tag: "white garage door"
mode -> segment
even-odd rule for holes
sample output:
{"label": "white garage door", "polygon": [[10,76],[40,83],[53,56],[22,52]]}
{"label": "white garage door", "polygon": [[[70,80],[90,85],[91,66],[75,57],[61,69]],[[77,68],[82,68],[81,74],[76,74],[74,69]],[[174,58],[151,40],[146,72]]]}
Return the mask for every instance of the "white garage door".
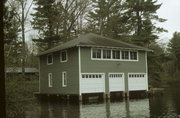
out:
{"label": "white garage door", "polygon": [[128,76],[128,83],[129,91],[142,90],[147,90],[148,86],[147,77],[146,79],[146,74],[144,73],[129,73]]}
{"label": "white garage door", "polygon": [[110,92],[113,91],[124,91],[124,87],[125,89],[124,84],[124,74],[122,73],[109,73],[109,88]]}
{"label": "white garage door", "polygon": [[105,78],[103,73],[97,73],[99,74],[93,73],[85,73],[87,74],[82,73],[81,76],[81,93],[92,93],[105,92],[105,81],[104,77]]}

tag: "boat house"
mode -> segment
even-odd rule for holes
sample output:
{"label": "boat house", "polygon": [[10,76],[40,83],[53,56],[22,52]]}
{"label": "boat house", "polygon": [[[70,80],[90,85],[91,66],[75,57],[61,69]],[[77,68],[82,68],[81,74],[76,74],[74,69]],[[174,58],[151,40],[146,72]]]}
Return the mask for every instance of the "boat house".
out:
{"label": "boat house", "polygon": [[101,93],[105,96],[110,97],[110,92],[121,92],[128,97],[129,95],[129,91],[148,91],[148,81],[147,58],[147,52],[152,51],[152,50],[139,46],[132,44],[126,43],[122,41],[109,38],[95,34],[91,33],[86,33],[88,34],[81,35],[77,38],[69,41],[65,43],[53,48],[39,54],[40,63],[39,64],[40,74],[39,94],[45,94],[74,95],[78,95],[82,99],[82,94],[97,93]]}

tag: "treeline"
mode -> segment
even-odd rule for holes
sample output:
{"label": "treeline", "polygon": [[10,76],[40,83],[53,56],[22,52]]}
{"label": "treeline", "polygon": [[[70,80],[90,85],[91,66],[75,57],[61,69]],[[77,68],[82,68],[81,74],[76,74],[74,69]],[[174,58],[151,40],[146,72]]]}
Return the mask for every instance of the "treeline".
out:
{"label": "treeline", "polygon": [[[173,37],[170,41],[166,49],[162,45],[157,43],[157,39],[159,39],[158,34],[162,32],[167,32],[166,29],[159,27],[154,24],[164,22],[167,20],[158,16],[156,12],[160,8],[162,4],[158,4],[156,0],[88,0],[35,0],[31,1],[23,0],[4,0],[5,5],[4,16],[5,28],[4,26],[5,38],[6,44],[9,44],[4,48],[8,50],[6,54],[7,55],[8,63],[14,64],[13,59],[17,61],[18,56],[16,55],[21,55],[21,61],[18,63],[24,67],[29,62],[25,58],[28,54],[25,37],[27,24],[31,26],[34,30],[38,32],[38,35],[34,38],[32,40],[35,45],[38,52],[46,50],[55,46],[63,42],[74,39],[76,37],[80,34],[90,32],[96,33],[102,35],[119,40],[121,40],[143,46],[154,50],[154,53],[149,53],[148,57],[149,73],[150,83],[157,82],[161,81],[161,73],[168,73],[168,75],[173,74],[180,70],[179,57],[179,40],[179,32],[174,33]],[[28,11],[33,7],[33,12],[31,13]],[[28,20],[28,17],[32,17],[31,21]],[[32,57],[33,58],[35,54],[31,53]],[[13,53],[13,47],[16,50]]]}

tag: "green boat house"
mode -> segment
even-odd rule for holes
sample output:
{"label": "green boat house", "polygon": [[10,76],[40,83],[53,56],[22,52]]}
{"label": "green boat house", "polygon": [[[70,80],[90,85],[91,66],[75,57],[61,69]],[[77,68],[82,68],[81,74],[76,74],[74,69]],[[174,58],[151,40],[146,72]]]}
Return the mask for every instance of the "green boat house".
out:
{"label": "green boat house", "polygon": [[39,54],[39,88],[39,94],[46,94],[73,95],[77,95],[81,97],[83,94],[96,93],[101,93],[106,96],[109,96],[111,92],[121,92],[127,96],[129,96],[129,91],[148,91],[148,80],[147,57],[147,52],[153,51],[144,47],[143,47],[128,43],[118,40],[116,40],[99,35],[91,33],[86,33],[88,34],[81,35],[77,38],[64,43],[53,48],[43,52]]}

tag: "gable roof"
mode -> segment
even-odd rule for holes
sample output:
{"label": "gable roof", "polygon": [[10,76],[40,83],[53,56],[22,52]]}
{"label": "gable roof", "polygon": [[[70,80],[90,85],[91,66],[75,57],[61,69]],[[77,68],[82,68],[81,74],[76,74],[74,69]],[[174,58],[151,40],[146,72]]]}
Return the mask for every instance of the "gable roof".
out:
{"label": "gable roof", "polygon": [[[8,67],[7,69],[6,67],[6,72],[9,73],[22,73],[22,68],[21,67],[17,67],[13,68],[14,67]],[[40,71],[36,68],[25,68],[25,73],[38,73]]]}
{"label": "gable roof", "polygon": [[86,33],[88,34],[80,35],[79,37],[64,43],[60,45],[43,52],[39,54],[39,56],[42,55],[50,53],[61,50],[73,47],[83,46],[88,47],[103,47],[118,48],[127,49],[142,50],[147,51],[151,51],[153,50],[143,47],[128,43],[122,41],[109,38],[99,35],[92,33]]}

